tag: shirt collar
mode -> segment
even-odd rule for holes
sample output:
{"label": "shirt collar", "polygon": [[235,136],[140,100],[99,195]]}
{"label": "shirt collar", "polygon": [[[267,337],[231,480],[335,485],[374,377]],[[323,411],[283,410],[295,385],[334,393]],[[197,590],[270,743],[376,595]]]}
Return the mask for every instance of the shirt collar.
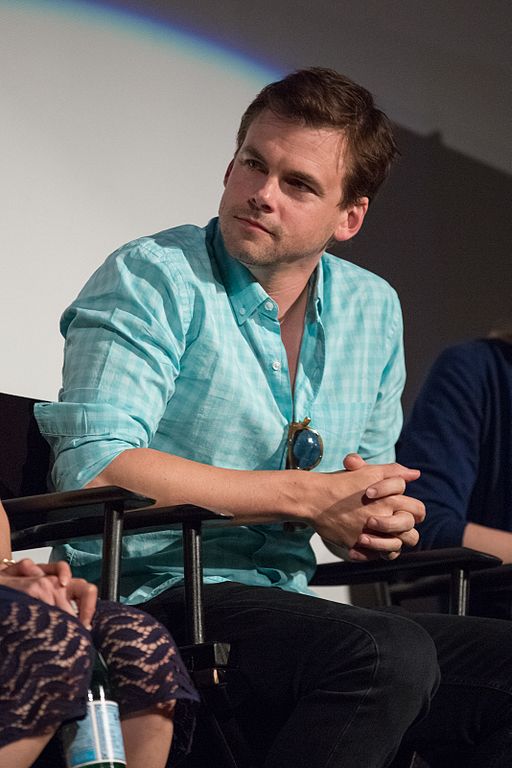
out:
{"label": "shirt collar", "polygon": [[239,325],[243,324],[255,311],[262,303],[269,299],[268,295],[246,267],[229,255],[225,247],[217,217],[208,222],[206,239],[211,254],[218,268],[220,275]]}
{"label": "shirt collar", "polygon": [[313,319],[319,320],[322,312],[324,289],[324,281],[323,256],[319,262],[315,271],[310,279],[311,284],[310,295],[311,296],[310,303],[310,311],[315,311],[315,318]]}
{"label": "shirt collar", "polygon": [[[263,288],[244,265],[231,257],[226,250],[220,229],[218,217],[211,219],[206,228],[206,240],[210,252],[218,268],[220,275],[239,325],[243,324],[262,304],[270,299],[274,303]],[[310,308],[315,314],[314,319],[319,320],[322,311],[323,295],[323,278],[324,272],[321,259],[311,279],[312,283]]]}

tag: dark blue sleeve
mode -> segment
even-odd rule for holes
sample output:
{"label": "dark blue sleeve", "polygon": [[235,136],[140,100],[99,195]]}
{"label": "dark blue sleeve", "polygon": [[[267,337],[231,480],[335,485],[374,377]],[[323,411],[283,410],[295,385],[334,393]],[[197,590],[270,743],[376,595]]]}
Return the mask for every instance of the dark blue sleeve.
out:
{"label": "dark blue sleeve", "polygon": [[402,432],[397,448],[397,460],[407,466],[421,469],[421,478],[409,486],[407,493],[423,501],[427,510],[426,520],[418,527],[420,534],[420,548],[460,546],[467,520],[468,505],[478,472],[479,452],[485,394],[483,380],[485,362],[481,359],[478,341],[449,348],[443,352],[433,365]]}

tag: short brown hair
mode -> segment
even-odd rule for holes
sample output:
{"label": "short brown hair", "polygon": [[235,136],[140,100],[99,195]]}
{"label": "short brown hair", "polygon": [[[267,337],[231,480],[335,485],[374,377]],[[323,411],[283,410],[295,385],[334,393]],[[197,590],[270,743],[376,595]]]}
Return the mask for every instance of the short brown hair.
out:
{"label": "short brown hair", "polygon": [[341,205],[346,206],[356,202],[364,196],[371,200],[388,175],[393,161],[398,153],[390,122],[386,115],[376,107],[371,93],[348,78],[331,69],[315,67],[294,71],[279,81],[269,84],[262,89],[243,114],[237,136],[237,152],[241,148],[250,125],[261,112],[268,109],[280,117],[300,122],[309,127],[334,127],[345,135],[347,142],[347,167]]}

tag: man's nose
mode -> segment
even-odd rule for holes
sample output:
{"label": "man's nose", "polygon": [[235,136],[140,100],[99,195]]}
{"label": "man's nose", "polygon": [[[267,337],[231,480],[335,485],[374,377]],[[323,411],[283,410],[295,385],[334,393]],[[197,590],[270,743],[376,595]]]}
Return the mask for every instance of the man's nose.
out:
{"label": "man's nose", "polygon": [[278,193],[278,184],[276,180],[269,176],[265,176],[261,181],[261,182],[253,192],[250,201],[251,205],[259,209],[267,212],[273,210],[276,202],[276,197]]}

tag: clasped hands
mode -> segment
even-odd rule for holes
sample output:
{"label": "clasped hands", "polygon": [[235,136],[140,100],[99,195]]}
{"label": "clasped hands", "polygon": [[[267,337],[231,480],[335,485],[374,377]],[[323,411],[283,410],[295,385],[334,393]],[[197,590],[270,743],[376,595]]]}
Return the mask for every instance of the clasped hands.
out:
{"label": "clasped hands", "polygon": [[[403,495],[407,484],[420,476],[419,470],[409,469],[399,464],[369,465],[357,454],[350,454],[343,460],[344,470],[344,486],[351,485],[350,480],[354,481],[352,494],[342,500],[319,519],[320,525],[316,529],[327,545],[334,544],[336,549],[341,545],[350,559],[363,561],[380,557],[391,560],[399,556],[403,545],[414,547],[418,542],[419,536],[415,526],[425,518],[425,507],[419,500]],[[348,478],[348,473],[354,473],[353,477]]]}

